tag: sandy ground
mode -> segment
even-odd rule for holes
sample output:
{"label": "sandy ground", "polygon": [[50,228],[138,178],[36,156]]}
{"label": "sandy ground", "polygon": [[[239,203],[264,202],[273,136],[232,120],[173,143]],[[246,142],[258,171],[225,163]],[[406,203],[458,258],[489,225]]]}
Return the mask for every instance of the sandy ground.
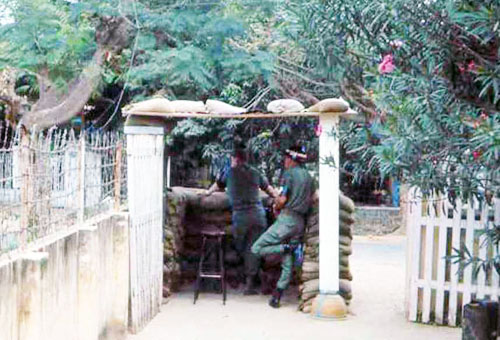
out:
{"label": "sandy ground", "polygon": [[297,311],[296,292],[289,291],[280,309],[272,309],[267,304],[268,297],[263,295],[248,297],[236,292],[230,293],[226,305],[222,305],[222,295],[203,293],[195,306],[192,302],[192,290],[188,289],[173,296],[162,308],[162,312],[138,335],[130,335],[129,340],[187,340],[228,339],[234,340],[329,339],[421,339],[434,340],[461,339],[461,329],[417,324],[406,321],[404,314],[405,251],[406,242],[404,236],[384,236],[382,237],[355,237],[351,259],[351,267],[354,278],[353,285],[353,299],[348,318],[343,321],[326,321],[314,319],[307,315]]}

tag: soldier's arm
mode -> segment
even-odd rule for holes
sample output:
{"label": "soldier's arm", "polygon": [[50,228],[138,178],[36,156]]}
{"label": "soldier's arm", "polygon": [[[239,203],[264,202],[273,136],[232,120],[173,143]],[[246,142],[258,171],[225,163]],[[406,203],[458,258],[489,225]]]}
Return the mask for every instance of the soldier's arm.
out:
{"label": "soldier's arm", "polygon": [[222,190],[223,189],[218,186],[217,182],[214,182],[209,189],[206,190],[205,193],[206,196],[210,196],[213,192]]}
{"label": "soldier's arm", "polygon": [[266,193],[274,199],[278,198],[279,196],[279,192],[274,188],[270,185],[268,185],[264,190]]}
{"label": "soldier's arm", "polygon": [[285,206],[287,199],[286,195],[279,195],[275,200],[275,208],[276,210],[280,210]]}
{"label": "soldier's arm", "polygon": [[227,167],[221,171],[218,175],[215,181],[205,193],[206,196],[210,196],[213,192],[217,191],[221,191],[225,189],[225,185],[227,180],[227,174],[229,170]]}

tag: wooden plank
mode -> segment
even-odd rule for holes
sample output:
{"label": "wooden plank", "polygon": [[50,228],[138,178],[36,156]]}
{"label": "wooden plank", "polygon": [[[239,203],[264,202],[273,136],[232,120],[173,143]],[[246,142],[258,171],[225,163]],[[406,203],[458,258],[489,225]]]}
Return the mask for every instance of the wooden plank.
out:
{"label": "wooden plank", "polygon": [[[487,278],[487,273],[485,273],[483,269],[478,273],[477,282],[477,298],[482,299],[485,297],[486,286],[488,285]],[[486,227],[487,217],[487,208],[484,204],[480,213],[480,217],[479,221],[475,219],[475,210],[473,210],[474,223],[473,224],[474,228],[478,230],[482,230]],[[488,254],[487,244],[483,244],[486,239],[485,235],[481,235],[478,240],[479,252],[479,259],[487,259]]]}
{"label": "wooden plank", "polygon": [[[457,290],[458,280],[458,272],[459,266],[456,262],[451,264],[450,277],[449,302],[448,309],[448,324],[451,326],[457,326],[457,300],[458,294]],[[453,214],[452,231],[452,249],[460,249],[460,222],[461,208],[462,206],[461,202],[457,202],[456,209]]]}
{"label": "wooden plank", "polygon": [[129,320],[129,329],[131,333],[137,333],[139,329],[137,317],[138,317],[138,308],[139,304],[137,300],[139,292],[138,278],[137,253],[138,255],[137,244],[137,232],[136,228],[137,220],[137,211],[136,204],[137,200],[135,200],[137,188],[136,182],[139,175],[141,175],[135,170],[139,163],[135,158],[136,156],[136,149],[135,151],[137,137],[132,135],[127,135],[127,159],[128,167],[127,171],[128,181],[128,203],[130,215],[130,241],[130,291]]}
{"label": "wooden plank", "polygon": [[418,309],[418,286],[417,282],[419,278],[420,266],[420,246],[422,233],[421,222],[422,219],[421,214],[421,200],[415,198],[414,193],[409,193],[409,197],[411,197],[410,208],[410,212],[408,220],[411,230],[412,240],[411,239],[412,247],[413,260],[411,264],[410,285],[409,313],[409,321],[417,321]]}
{"label": "wooden plank", "polygon": [[[466,209],[466,220],[461,220],[461,228],[465,229],[465,246],[471,254],[473,254],[473,250],[475,238],[474,217],[474,211],[471,207],[471,203],[464,206]],[[462,307],[471,301],[471,294],[477,292],[472,290],[472,274],[473,268],[469,264],[464,270],[463,280],[464,286],[463,296],[462,303]]]}
{"label": "wooden plank", "polygon": [[440,214],[438,220],[438,226],[439,230],[438,243],[437,270],[436,285],[437,283],[436,294],[435,319],[436,323],[440,325],[444,324],[444,306],[445,276],[446,262],[445,258],[446,254],[447,238],[447,229],[449,222],[447,216],[447,207],[448,209],[447,201],[440,201],[439,204]]}
{"label": "wooden plank", "polygon": [[125,134],[130,135],[134,134],[141,135],[163,135],[164,133],[164,129],[163,127],[153,126],[125,126],[124,129]]}
{"label": "wooden plank", "polygon": [[431,292],[430,283],[432,280],[432,269],[434,241],[434,226],[431,224],[433,219],[427,218],[425,238],[425,255],[424,276],[425,284],[423,288],[423,297],[422,320],[423,323],[429,323],[430,319],[431,299]]}
{"label": "wooden plank", "polygon": [[[496,270],[494,268],[492,271],[492,294],[491,298],[496,301],[500,300],[499,299],[499,289],[500,279],[498,274]],[[493,202],[494,216],[494,221],[492,221],[496,224],[500,224],[500,199],[495,198]],[[494,256],[499,253],[499,249],[498,245],[496,246],[492,246],[494,247],[492,256]]]}
{"label": "wooden plank", "polygon": [[138,116],[143,116],[160,117],[168,119],[175,118],[198,118],[207,119],[211,118],[224,119],[236,119],[259,118],[267,119],[268,118],[279,118],[302,117],[309,117],[313,118],[318,117],[320,113],[316,112],[294,112],[272,113],[265,113],[259,112],[240,114],[214,114],[202,113],[182,112],[172,113],[150,112],[133,112],[123,111],[124,116],[129,116],[133,115]]}

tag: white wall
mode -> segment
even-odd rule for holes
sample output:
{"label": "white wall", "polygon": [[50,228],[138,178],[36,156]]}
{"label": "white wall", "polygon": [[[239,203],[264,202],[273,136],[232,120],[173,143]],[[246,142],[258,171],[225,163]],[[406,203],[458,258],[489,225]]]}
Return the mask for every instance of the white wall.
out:
{"label": "white wall", "polygon": [[0,260],[0,340],[17,340],[100,339],[125,339],[127,331],[129,287],[129,257],[128,214],[108,214],[88,224],[84,227],[53,238],[40,245],[36,251],[18,254],[13,258]]}

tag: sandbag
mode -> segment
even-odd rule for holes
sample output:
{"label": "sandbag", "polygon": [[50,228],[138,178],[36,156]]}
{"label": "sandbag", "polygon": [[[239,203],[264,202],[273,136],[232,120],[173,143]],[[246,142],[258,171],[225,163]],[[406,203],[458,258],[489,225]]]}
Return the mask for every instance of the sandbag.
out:
{"label": "sandbag", "polygon": [[344,272],[345,273],[351,272],[350,271],[350,270],[349,266],[340,265],[339,270],[340,273]]}
{"label": "sandbag", "polygon": [[312,237],[306,240],[306,244],[310,246],[312,246],[318,244],[319,244],[319,236],[315,236],[313,237]]}
{"label": "sandbag", "polygon": [[131,113],[140,112],[151,112],[170,113],[175,112],[171,102],[167,99],[163,98],[154,98],[151,99],[135,103],[125,106],[123,110]]}
{"label": "sandbag", "polygon": [[339,215],[341,221],[348,225],[350,225],[354,224],[355,220],[355,219],[353,215],[346,212],[347,211],[340,210]]}
{"label": "sandbag", "polygon": [[339,198],[340,209],[345,211],[349,213],[354,213],[355,211],[355,205],[353,201],[348,197],[340,193]]}
{"label": "sandbag", "polygon": [[340,244],[345,246],[350,247],[352,242],[352,238],[349,237],[344,235],[340,235],[339,238],[339,242]]}
{"label": "sandbag", "polygon": [[319,294],[319,290],[317,290],[313,291],[304,293],[301,295],[301,299],[305,301],[311,300]]}
{"label": "sandbag", "polygon": [[302,289],[299,288],[302,294],[318,291],[319,291],[319,279],[313,279],[315,280],[311,280],[304,282],[301,286]]}
{"label": "sandbag", "polygon": [[301,276],[301,281],[304,282],[311,280],[318,279],[319,277],[319,271],[315,271],[317,272],[303,272]]}
{"label": "sandbag", "polygon": [[319,272],[319,263],[317,262],[303,262],[302,267],[302,271],[305,272]]}
{"label": "sandbag", "polygon": [[353,238],[352,233],[351,227],[348,225],[347,225],[341,221],[340,225],[340,229],[339,231],[340,235],[342,235],[348,237],[352,239]]}
{"label": "sandbag", "polygon": [[351,255],[352,253],[352,248],[350,246],[346,246],[341,244],[340,245],[339,247],[341,256],[344,255]]}
{"label": "sandbag", "polygon": [[351,273],[349,272],[340,272],[339,274],[339,278],[342,279],[349,280],[347,281],[352,281],[353,279],[353,277]]}
{"label": "sandbag", "polygon": [[339,265],[346,267],[349,267],[349,257],[347,256],[340,256],[339,259]]}
{"label": "sandbag", "polygon": [[184,113],[182,112],[191,113],[206,113],[206,109],[204,103],[200,101],[177,100],[176,100],[171,102],[172,109],[175,110],[172,112]]}
{"label": "sandbag", "polygon": [[280,100],[275,100],[270,102],[267,106],[267,111],[274,113],[293,112],[299,112],[303,110],[304,110],[304,106],[298,101],[293,99],[278,99]]}
{"label": "sandbag", "polygon": [[340,279],[339,282],[339,291],[342,292],[349,294],[353,293],[352,292],[351,287],[351,282],[347,280],[343,279]]}
{"label": "sandbag", "polygon": [[321,101],[312,106],[308,109],[308,111],[313,112],[345,112],[349,109],[349,105],[346,101],[341,98],[329,98]]}
{"label": "sandbag", "polygon": [[207,112],[213,114],[240,114],[248,111],[244,108],[238,107],[216,100],[207,100],[205,105],[206,109]]}

